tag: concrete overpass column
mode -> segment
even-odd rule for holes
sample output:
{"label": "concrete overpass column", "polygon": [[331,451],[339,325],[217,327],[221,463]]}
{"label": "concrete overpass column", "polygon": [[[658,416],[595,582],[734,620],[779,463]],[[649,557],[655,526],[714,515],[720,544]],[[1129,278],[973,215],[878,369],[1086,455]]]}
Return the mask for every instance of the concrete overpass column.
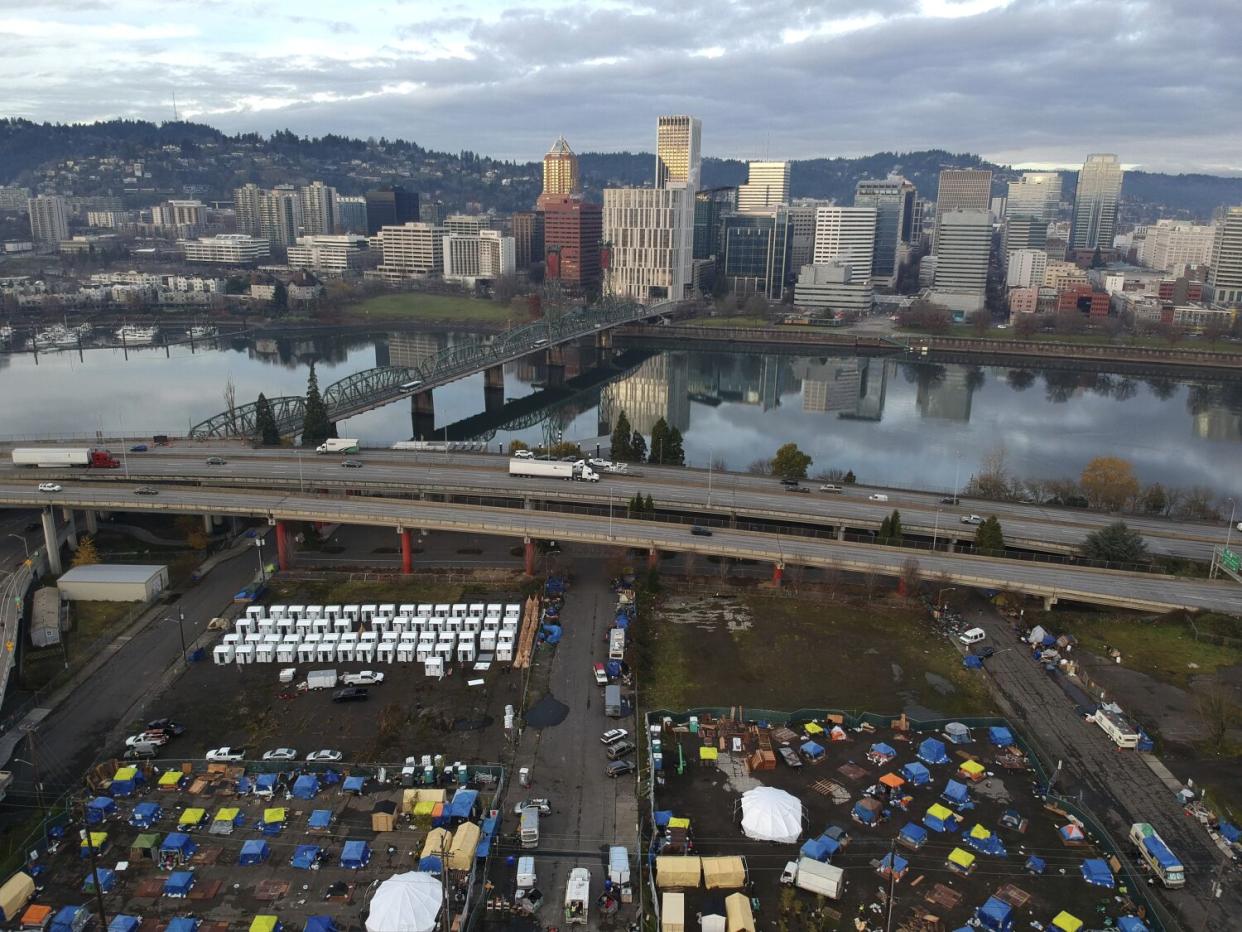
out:
{"label": "concrete overpass column", "polygon": [[66,538],[68,545],[71,550],[76,551],[78,543],[76,523],[73,509],[69,508],[65,508],[63,512],[67,533]]}
{"label": "concrete overpass column", "polygon": [[784,570],[784,563],[778,562],[773,565],[772,585],[775,587],[780,587],[782,583]]}
{"label": "concrete overpass column", "polygon": [[411,574],[413,570],[412,563],[412,533],[409,529],[399,528],[398,531],[401,540],[402,574]]}
{"label": "concrete overpass column", "polygon": [[290,569],[292,561],[291,558],[291,548],[287,533],[287,528],[284,521],[277,521],[275,526],[276,536],[278,565],[280,570],[284,571]]}
{"label": "concrete overpass column", "polygon": [[836,540],[841,541],[845,540],[846,529],[847,531],[846,525],[842,524],[836,527]]}
{"label": "concrete overpass column", "polygon": [[946,551],[951,554],[957,552],[957,539],[950,537],[947,541]]}
{"label": "concrete overpass column", "polygon": [[214,531],[214,517],[210,514],[204,514],[202,517],[204,534],[205,533],[210,536]]}
{"label": "concrete overpass column", "polygon": [[88,509],[84,512],[86,532],[92,535],[98,533],[98,516],[96,511]]}
{"label": "concrete overpass column", "polygon": [[415,439],[426,440],[434,439],[435,425],[434,396],[431,389],[411,395],[412,427],[412,434]]}
{"label": "concrete overpass column", "polygon": [[485,412],[493,413],[501,409],[504,404],[504,378],[502,365],[498,365],[484,369],[484,392]]}
{"label": "concrete overpass column", "polygon": [[58,537],[54,512],[51,508],[43,509],[41,516],[46,548],[48,556],[49,572],[53,575],[58,575],[63,571],[60,552],[60,543]]}
{"label": "concrete overpass column", "polygon": [[647,562],[648,570],[655,570],[659,568],[660,558],[660,551],[654,546],[649,549]]}
{"label": "concrete overpass column", "polygon": [[536,550],[534,540],[527,536],[524,540],[524,571],[526,575],[531,577],[535,576],[536,560]]}
{"label": "concrete overpass column", "polygon": [[1045,611],[1051,611],[1058,602],[1058,597],[1054,595],[1052,596],[1045,596],[1043,602]]}

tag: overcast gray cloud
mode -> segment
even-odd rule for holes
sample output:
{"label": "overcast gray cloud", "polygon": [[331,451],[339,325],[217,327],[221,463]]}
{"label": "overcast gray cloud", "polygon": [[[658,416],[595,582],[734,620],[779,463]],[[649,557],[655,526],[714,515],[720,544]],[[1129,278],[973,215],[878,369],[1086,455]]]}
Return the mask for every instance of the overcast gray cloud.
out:
{"label": "overcast gray cloud", "polygon": [[463,0],[442,5],[396,2],[343,6],[330,0],[267,4],[234,0],[170,4],[144,0],[51,0],[30,6],[0,0],[0,74],[9,113],[35,119],[88,120],[117,116],[167,119],[174,91],[182,114],[226,129],[401,136],[438,149],[470,149],[516,159],[538,158],[557,134],[565,133],[577,150],[651,149],[657,114],[684,111],[703,118],[706,154],[801,158],[932,147],[978,152],[1003,162],[1075,164],[1092,151],[1116,151],[1124,162],[1158,170],[1242,171],[1242,57],[1237,0],[836,0],[800,4],[773,0],[641,0],[637,3]]}

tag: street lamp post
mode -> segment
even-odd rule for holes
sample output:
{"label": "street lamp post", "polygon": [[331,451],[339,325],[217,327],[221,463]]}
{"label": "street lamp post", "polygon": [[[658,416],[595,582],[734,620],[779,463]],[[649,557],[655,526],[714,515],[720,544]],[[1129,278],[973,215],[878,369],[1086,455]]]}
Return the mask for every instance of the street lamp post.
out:
{"label": "street lamp post", "polygon": [[15,533],[9,533],[8,536],[18,539],[22,542],[26,559],[29,560],[30,554],[28,543],[24,537]]}
{"label": "street lamp post", "polygon": [[940,611],[944,611],[945,607],[943,601],[943,596],[945,592],[956,591],[956,587],[943,587],[938,591],[937,603],[937,607]]}
{"label": "street lamp post", "polygon": [[261,582],[265,580],[265,569],[262,556],[263,540],[261,536],[256,536],[255,540],[258,556]]}
{"label": "street lamp post", "polygon": [[1230,550],[1231,534],[1235,525],[1236,515],[1236,500],[1232,497],[1228,499],[1231,503],[1231,512],[1227,532],[1225,547],[1226,551]]}
{"label": "street lamp post", "polygon": [[182,607],[178,605],[178,615],[176,619],[167,619],[167,621],[177,621],[183,663],[188,663],[188,659],[183,627],[184,621],[184,611]]}
{"label": "street lamp post", "polygon": [[611,490],[609,493],[609,530],[608,534],[609,540],[613,540],[613,496]]}
{"label": "street lamp post", "polygon": [[935,521],[933,533],[932,550],[937,551],[938,533],[938,525],[941,509],[938,507],[935,514]]}
{"label": "street lamp post", "polygon": [[709,455],[709,473],[708,477],[709,481],[708,488],[707,507],[711,508],[712,488],[712,476],[713,470],[714,450]]}
{"label": "street lamp post", "polygon": [[961,457],[960,450],[955,450],[955,475],[953,492],[954,504],[958,504],[959,490],[960,468]]}

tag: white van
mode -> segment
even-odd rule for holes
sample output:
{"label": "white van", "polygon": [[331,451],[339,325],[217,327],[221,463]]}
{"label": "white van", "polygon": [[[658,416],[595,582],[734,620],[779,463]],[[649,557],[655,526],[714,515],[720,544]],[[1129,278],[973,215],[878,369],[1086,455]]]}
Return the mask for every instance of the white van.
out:
{"label": "white van", "polygon": [[966,631],[959,636],[959,641],[965,645],[972,645],[984,640],[986,637],[986,632],[977,626]]}
{"label": "white van", "polygon": [[889,495],[881,493],[874,493],[868,496],[869,500],[876,502],[889,502]]}
{"label": "white van", "polygon": [[537,807],[532,806],[523,809],[520,818],[520,839],[522,848],[533,848],[539,845],[539,831],[540,813]]}

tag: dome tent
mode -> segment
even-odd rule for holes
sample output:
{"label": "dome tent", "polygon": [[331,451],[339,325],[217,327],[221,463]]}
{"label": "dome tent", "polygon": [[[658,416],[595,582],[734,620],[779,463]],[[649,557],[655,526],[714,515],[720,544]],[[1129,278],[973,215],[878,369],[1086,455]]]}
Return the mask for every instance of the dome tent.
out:
{"label": "dome tent", "polygon": [[802,830],[803,807],[798,799],[785,791],[772,787],[760,786],[745,792],[742,797],[742,830],[747,837],[759,841],[772,841],[791,844],[797,842]]}
{"label": "dome tent", "polygon": [[443,888],[439,879],[428,873],[410,871],[393,876],[381,883],[372,899],[366,926],[367,932],[432,932],[436,927],[436,920],[442,904]]}

